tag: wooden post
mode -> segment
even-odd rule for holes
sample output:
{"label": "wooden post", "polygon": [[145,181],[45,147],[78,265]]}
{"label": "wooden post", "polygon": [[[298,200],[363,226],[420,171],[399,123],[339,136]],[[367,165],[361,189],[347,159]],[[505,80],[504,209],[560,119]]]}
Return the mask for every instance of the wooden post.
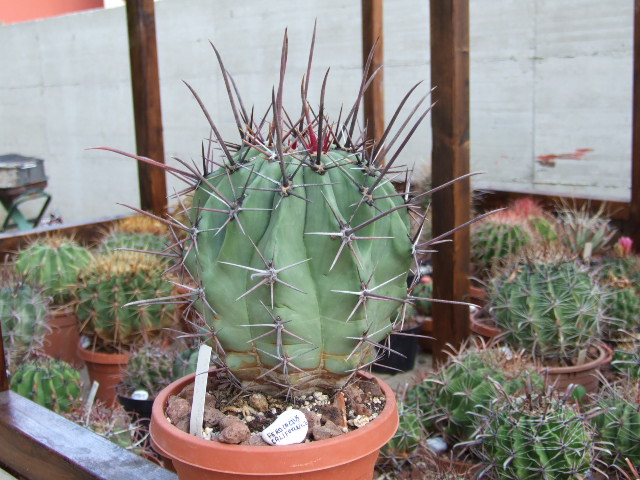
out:
{"label": "wooden post", "polygon": [[[362,0],[362,21],[363,65],[365,64],[376,40],[378,41],[369,71],[369,76],[383,65],[384,59],[383,30],[383,0]],[[379,141],[384,133],[385,126],[384,103],[384,91],[383,70],[380,70],[364,94],[364,124],[366,125],[368,138]]]}
{"label": "wooden post", "polygon": [[[145,156],[164,163],[164,155],[162,121],[155,24],[154,0],[127,0],[126,4],[129,40],[131,73],[137,150],[138,155]],[[166,177],[164,170],[138,161],[139,189],[142,209],[160,214],[166,211],[167,207]]]}
{"label": "wooden post", "polygon": [[634,21],[633,90],[632,140],[631,198],[629,214],[629,226],[630,234],[634,241],[634,249],[636,252],[640,251],[640,0],[635,0]]}
{"label": "wooden post", "polygon": [[[430,0],[431,54],[431,78],[436,104],[432,112],[432,186],[438,186],[469,172],[469,0]],[[469,285],[469,259],[470,237],[468,229],[462,229],[451,236],[452,242],[437,245],[438,252],[433,257],[434,298],[459,301],[467,300]],[[471,201],[469,180],[465,180],[434,194],[432,200],[432,228],[434,237],[449,231],[469,220]],[[434,302],[432,306],[434,346],[433,353],[435,361],[443,361],[446,357],[444,350],[446,343],[457,347],[468,335],[468,307]]]}

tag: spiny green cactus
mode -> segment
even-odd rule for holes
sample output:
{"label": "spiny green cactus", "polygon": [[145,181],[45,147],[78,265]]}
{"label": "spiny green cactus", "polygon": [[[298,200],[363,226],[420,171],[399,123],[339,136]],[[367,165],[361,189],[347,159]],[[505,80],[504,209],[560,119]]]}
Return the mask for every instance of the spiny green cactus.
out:
{"label": "spiny green cactus", "polygon": [[559,226],[560,240],[564,246],[577,255],[583,256],[588,253],[589,256],[602,254],[612,246],[612,242],[617,232],[606,215],[604,204],[594,213],[590,213],[588,205],[577,207],[564,206],[558,209],[557,214]]}
{"label": "spiny green cactus", "polygon": [[605,386],[597,397],[595,405],[601,409],[603,413],[594,417],[591,421],[597,432],[597,439],[603,443],[602,460],[611,466],[625,467],[625,458],[629,458],[634,465],[640,465],[640,387],[637,382],[625,382],[616,386]]}
{"label": "spiny green cactus", "polygon": [[476,224],[472,231],[471,244],[471,259],[473,264],[476,265],[480,272],[490,269],[495,260],[503,260],[516,253],[522,248],[531,242],[532,238],[523,221],[520,220],[514,221],[509,217],[501,216],[499,212]]}
{"label": "spiny green cactus", "polygon": [[72,298],[72,288],[77,284],[77,275],[90,263],[91,255],[87,249],[77,244],[73,239],[59,236],[51,236],[35,242],[25,249],[19,252],[16,261],[16,270],[26,276],[29,282],[35,285],[41,285],[47,295],[52,295],[54,305],[66,305]]}
{"label": "spiny green cactus", "polygon": [[[307,98],[308,74],[303,82],[301,115],[294,119],[284,111],[282,101],[288,42],[285,34],[279,82],[267,114],[272,115],[271,123],[248,114],[232,85],[229,74],[219,58],[241,140],[235,146],[222,138],[196,91],[189,87],[206,115],[223,156],[219,160],[203,152],[203,172],[183,161],[181,170],[133,155],[129,156],[170,170],[188,182],[194,193],[187,224],[168,221],[180,241],[177,247],[193,283],[197,306],[216,336],[213,344],[220,358],[246,388],[274,391],[340,387],[353,378],[354,372],[375,361],[376,347],[392,329],[391,316],[407,298],[406,278],[410,266],[419,264],[414,256],[430,242],[421,243],[410,235],[410,209],[422,224],[425,217],[417,211],[422,195],[407,202],[405,194],[394,191],[391,174],[406,174],[396,166],[400,151],[431,108],[409,121],[420,106],[416,106],[394,136],[389,135],[397,115],[378,144],[354,133],[368,73],[364,77],[355,104],[340,123],[329,123],[323,103],[327,79],[322,84],[319,109],[312,108]],[[414,123],[406,136],[403,131],[410,121]],[[399,111],[414,89],[403,98]]]}
{"label": "spiny green cactus", "polygon": [[401,402],[398,402],[398,408],[400,419],[399,427],[396,433],[393,437],[382,449],[382,455],[396,459],[405,459],[410,457],[415,451],[421,443],[423,436],[422,426],[420,418],[420,412],[407,406]]}
{"label": "spiny green cactus", "polygon": [[423,418],[425,427],[433,433],[441,433],[449,445],[470,440],[477,428],[477,416],[485,411],[499,395],[494,382],[499,383],[504,391],[511,396],[524,392],[525,385],[530,384],[540,387],[544,384],[543,378],[535,371],[533,366],[520,356],[497,347],[492,347],[478,350],[473,349],[465,350],[453,356],[449,360],[435,375],[412,387],[408,390],[405,402],[411,407],[427,413]]}
{"label": "spiny green cactus", "polygon": [[37,350],[42,346],[46,332],[46,323],[47,305],[45,297],[38,290],[20,281],[12,285],[0,286],[0,318],[2,329],[2,339],[7,355],[7,361],[10,372],[24,358],[30,353]]}
{"label": "spiny green cactus", "polygon": [[46,357],[39,357],[34,360],[23,363],[18,367],[10,382],[11,390],[49,409],[59,412],[66,412],[81,401],[82,389],[80,373],[69,364],[63,361]]}
{"label": "spiny green cactus", "polygon": [[552,394],[530,393],[524,396],[512,398],[505,395],[498,401],[494,402],[482,421],[482,429],[478,437],[480,444],[474,447],[474,451],[488,468],[501,480],[559,480],[584,478],[590,470],[594,456],[592,433],[584,418],[565,401]]}
{"label": "spiny green cactus", "polygon": [[125,373],[123,381],[126,391],[131,392],[138,390],[144,390],[148,392],[151,399],[155,397],[159,391],[171,383],[174,379],[174,366],[177,354],[175,351],[159,344],[151,343],[143,345],[132,352]]}
{"label": "spiny green cactus", "polygon": [[173,370],[172,369],[173,378],[177,379],[192,373],[196,371],[199,348],[185,349],[174,359]]}
{"label": "spiny green cactus", "polygon": [[137,341],[150,338],[158,334],[162,328],[171,326],[175,305],[164,303],[146,303],[131,305],[127,304],[155,298],[167,297],[171,295],[172,285],[162,279],[164,265],[161,260],[153,256],[124,251],[120,251],[97,256],[80,276],[77,291],[78,300],[77,313],[85,335],[93,335],[103,349],[126,349]]}
{"label": "spiny green cactus", "polygon": [[613,360],[611,364],[615,372],[623,375],[632,380],[640,380],[640,342],[636,342],[635,344],[631,343],[629,347],[623,348],[618,348],[614,351]]}
{"label": "spiny green cactus", "polygon": [[119,231],[115,231],[104,238],[100,246],[101,250],[105,252],[112,251],[117,249],[138,250],[145,252],[162,252],[168,245],[167,238],[159,235],[148,233],[132,233]]}
{"label": "spiny green cactus", "polygon": [[616,331],[622,330],[628,332],[633,332],[640,329],[640,277],[638,266],[631,258],[617,257],[611,257],[604,260],[600,268],[599,277],[605,291],[605,305],[607,312],[607,316],[613,319],[611,327],[614,331],[608,333],[614,339],[620,335]]}
{"label": "spiny green cactus", "polygon": [[545,361],[557,361],[564,365],[585,361],[588,348],[600,339],[604,323],[604,300],[601,288],[586,268],[574,261],[555,258],[547,260],[522,258],[492,278],[489,287],[490,311],[497,325],[506,332],[502,339],[517,349],[525,348],[537,359]]}

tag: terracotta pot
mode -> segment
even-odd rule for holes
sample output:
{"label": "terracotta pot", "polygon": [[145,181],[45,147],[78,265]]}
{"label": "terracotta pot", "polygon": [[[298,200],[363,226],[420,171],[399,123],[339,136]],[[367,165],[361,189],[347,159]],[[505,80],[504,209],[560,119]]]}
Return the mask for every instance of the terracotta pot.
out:
{"label": "terracotta pot", "polygon": [[483,310],[476,310],[470,314],[470,323],[469,327],[471,332],[479,336],[483,337],[486,341],[490,341],[503,334],[503,330],[496,326],[491,319],[483,316],[482,315]]}
{"label": "terracotta pot", "polygon": [[67,362],[78,368],[82,368],[83,364],[82,358],[79,356],[77,347],[79,340],[79,335],[78,320],[74,310],[69,308],[51,310],[47,312],[47,321],[48,331],[44,339],[43,348],[43,352],[47,355]]}
{"label": "terracotta pot", "polygon": [[376,419],[358,430],[330,439],[287,446],[255,446],[229,445],[197,438],[178,429],[168,422],[164,413],[169,397],[177,394],[194,379],[195,373],[175,381],[159,393],[153,406],[150,432],[153,448],[163,456],[171,459],[180,480],[321,480],[329,479],[372,480],[375,463],[381,447],[391,439],[398,428],[399,420],[395,396],[388,385],[377,378],[364,374],[365,378],[375,378],[386,395],[386,406]]}
{"label": "terracotta pot", "polygon": [[117,404],[116,386],[123,380],[124,372],[129,360],[129,353],[106,353],[98,352],[86,349],[79,345],[78,350],[81,357],[85,362],[91,382],[96,381],[100,384],[96,395],[96,400],[99,400],[112,407]]}
{"label": "terracotta pot", "polygon": [[555,384],[560,391],[565,391],[570,384],[580,385],[584,387],[588,393],[596,393],[600,385],[600,379],[597,372],[608,366],[612,360],[613,354],[612,350],[605,343],[598,343],[593,347],[596,352],[591,360],[581,365],[565,367],[542,367],[539,372],[545,375],[549,384]]}
{"label": "terracotta pot", "polygon": [[483,288],[478,286],[470,285],[469,290],[469,302],[477,305],[480,307],[484,307],[487,301],[486,298],[486,290]]}

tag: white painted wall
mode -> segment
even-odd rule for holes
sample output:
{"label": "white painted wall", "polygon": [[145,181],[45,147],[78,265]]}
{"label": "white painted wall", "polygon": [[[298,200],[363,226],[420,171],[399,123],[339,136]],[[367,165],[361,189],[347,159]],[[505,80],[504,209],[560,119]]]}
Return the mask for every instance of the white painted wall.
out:
{"label": "white painted wall", "polygon": [[[534,0],[471,0],[471,148],[473,169],[488,171],[475,185],[522,191],[558,192],[625,200],[629,199],[633,4],[625,0]],[[78,221],[126,212],[116,202],[139,205],[135,162],[109,153],[85,150],[89,146],[104,145],[135,151],[125,8],[113,8],[0,27],[0,154],[13,152],[44,158],[54,205],[66,221]],[[182,81],[187,80],[199,92],[224,135],[233,140],[237,135],[209,40],[217,44],[247,103],[255,103],[258,111],[265,109],[277,78],[283,28],[288,27],[290,44],[286,105],[297,114],[299,85],[306,64],[313,19],[319,19],[311,92],[317,101],[323,72],[331,66],[327,95],[330,112],[335,118],[341,104],[349,105],[357,92],[361,68],[360,0],[259,1],[207,0],[163,0],[156,3],[156,15],[166,155],[197,160],[209,126]],[[387,119],[409,87],[422,79],[421,95],[429,90],[429,3],[421,0],[386,0],[385,5],[385,79]],[[420,128],[406,150],[405,163],[415,163],[420,176],[427,174],[431,148],[429,122]],[[555,167],[542,166],[535,160],[541,155],[570,153],[582,148],[591,149],[581,160],[557,159]],[[169,178],[169,190],[180,189],[179,183]]]}

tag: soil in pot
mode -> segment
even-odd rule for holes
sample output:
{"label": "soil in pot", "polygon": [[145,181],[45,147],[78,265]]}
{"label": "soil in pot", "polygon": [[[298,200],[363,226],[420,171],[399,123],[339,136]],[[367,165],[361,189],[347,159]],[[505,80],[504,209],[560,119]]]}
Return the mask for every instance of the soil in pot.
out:
{"label": "soil in pot", "polygon": [[47,355],[67,362],[77,368],[81,368],[84,364],[82,359],[78,352],[77,346],[80,338],[78,324],[78,320],[74,310],[70,308],[59,308],[47,311],[47,321],[48,331],[44,339],[43,346],[43,352]]}
{"label": "soil in pot", "polygon": [[[234,392],[223,393],[228,382],[216,372],[210,372],[207,405],[214,407],[205,411],[204,433],[210,436],[209,440],[186,434],[188,419],[188,411],[194,375],[187,376],[173,383],[159,394],[154,405],[150,430],[154,449],[172,460],[180,478],[205,480],[216,479],[286,479],[317,480],[334,477],[357,480],[371,479],[379,450],[394,434],[398,425],[397,407],[393,393],[385,383],[361,373],[359,380],[332,397],[320,391],[296,399],[294,406],[304,412],[308,420],[310,437],[302,444],[267,446],[258,433],[283,409],[288,409],[282,400],[259,394],[244,394],[229,404],[229,399],[238,395]],[[244,432],[244,440],[238,445],[228,444],[240,431]],[[322,412],[322,418],[314,413],[315,408]]]}
{"label": "soil in pot", "polygon": [[129,353],[106,353],[90,350],[83,347],[79,343],[78,350],[81,357],[85,362],[91,382],[95,381],[99,383],[99,387],[96,394],[96,399],[112,407],[117,404],[116,386],[123,380],[124,374],[124,370],[127,366],[129,359]]}

